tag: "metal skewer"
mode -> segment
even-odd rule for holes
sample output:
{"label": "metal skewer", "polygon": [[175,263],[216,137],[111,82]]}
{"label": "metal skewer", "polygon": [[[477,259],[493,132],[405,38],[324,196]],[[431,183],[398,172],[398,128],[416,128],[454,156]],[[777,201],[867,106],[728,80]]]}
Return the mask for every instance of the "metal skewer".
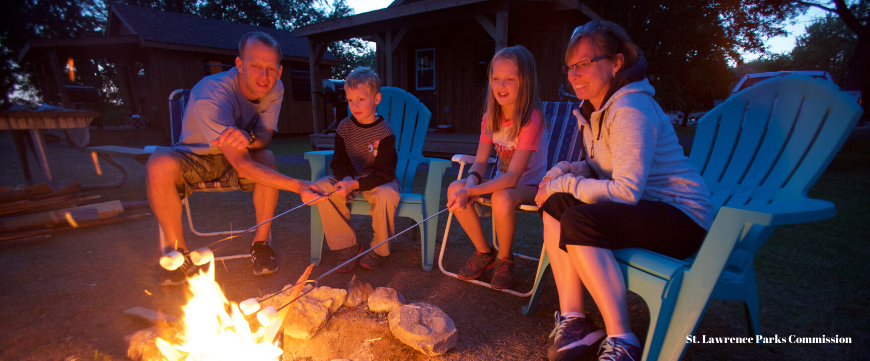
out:
{"label": "metal skewer", "polygon": [[[256,225],[251,227],[244,231],[240,233],[232,235],[228,237],[218,240],[207,246],[209,248],[217,244],[228,240],[232,240],[252,231],[256,229],[264,224],[272,221],[275,219],[293,211],[302,207],[310,204],[325,197],[328,197],[336,192],[334,191],[328,193],[304,203],[297,206],[273,217]],[[230,244],[233,241],[212,250],[214,251],[224,247]]]}
{"label": "metal skewer", "polygon": [[[334,272],[346,264],[355,260],[378,247],[414,228],[435,217],[448,210],[448,207],[413,225],[376,245],[339,265],[314,279],[315,280],[307,280],[302,283],[307,283],[314,282],[316,286],[320,279]],[[270,295],[262,299],[260,302],[263,302],[293,288],[294,287],[288,287],[288,288]],[[276,310],[280,310],[288,306],[309,292],[309,290],[278,308]],[[292,285],[295,287],[299,283]]]}

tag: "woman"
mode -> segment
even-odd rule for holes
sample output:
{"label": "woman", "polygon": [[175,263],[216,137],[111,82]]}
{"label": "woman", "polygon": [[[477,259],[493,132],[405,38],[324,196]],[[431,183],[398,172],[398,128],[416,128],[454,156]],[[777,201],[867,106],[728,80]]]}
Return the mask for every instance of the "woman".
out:
{"label": "woman", "polygon": [[[560,310],[556,315],[555,341],[548,351],[549,360],[570,360],[589,350],[606,335],[606,339],[599,348],[600,360],[640,360],[641,344],[630,328],[623,275],[611,250],[623,248],[643,248],[676,258],[686,258],[698,250],[712,222],[712,208],[709,191],[699,173],[689,165],[667,116],[653,99],[654,91],[645,76],[646,60],[622,28],[612,22],[593,21],[575,29],[567,48],[565,71],[578,98],[584,100],[579,109],[574,111],[580,127],[583,152],[581,159],[556,164],[543,178],[536,196],[544,223],[544,243],[550,259],[559,294]],[[586,319],[582,295],[584,287],[589,291],[603,317],[606,333]]]}

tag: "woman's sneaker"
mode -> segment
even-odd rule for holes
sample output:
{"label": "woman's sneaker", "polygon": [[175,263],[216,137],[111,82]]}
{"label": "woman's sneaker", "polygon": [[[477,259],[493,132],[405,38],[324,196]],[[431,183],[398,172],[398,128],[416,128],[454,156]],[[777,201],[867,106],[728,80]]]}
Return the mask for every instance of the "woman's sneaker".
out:
{"label": "woman's sneaker", "polygon": [[488,253],[475,252],[477,253],[467,261],[466,265],[461,268],[457,274],[457,278],[464,280],[471,280],[479,278],[483,273],[485,271],[494,267],[494,262],[497,257],[495,250],[492,250]]}
{"label": "woman's sneaker", "polygon": [[562,317],[558,311],[555,313],[556,325],[549,337],[555,338],[554,343],[548,350],[548,360],[553,361],[573,360],[593,348],[591,347],[607,335],[586,317]]}
{"label": "woman's sneaker", "polygon": [[630,344],[619,338],[609,337],[603,342],[599,348],[599,361],[641,361],[642,349],[636,346]]}

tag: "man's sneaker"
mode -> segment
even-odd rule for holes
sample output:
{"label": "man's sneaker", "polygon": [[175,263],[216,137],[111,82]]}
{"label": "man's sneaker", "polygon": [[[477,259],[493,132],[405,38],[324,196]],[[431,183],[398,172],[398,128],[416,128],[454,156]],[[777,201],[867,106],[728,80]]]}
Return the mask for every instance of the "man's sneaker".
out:
{"label": "man's sneaker", "polygon": [[386,257],[381,256],[376,254],[374,251],[370,251],[363,256],[359,259],[360,266],[368,270],[372,270],[373,271],[377,269],[385,259]]}
{"label": "man's sneaker", "polygon": [[495,289],[508,289],[513,286],[515,282],[514,275],[514,261],[512,253],[509,257],[494,260],[493,268],[495,269],[490,286]]}
{"label": "man's sneaker", "polygon": [[609,337],[603,342],[599,348],[599,361],[641,361],[642,349],[636,346],[630,344],[619,338]]}
{"label": "man's sneaker", "polygon": [[274,252],[266,241],[254,242],[251,248],[251,259],[253,266],[253,271],[254,275],[261,275],[275,273],[278,267],[276,257]]}
{"label": "man's sneaker", "polygon": [[585,317],[562,317],[558,310],[555,314],[556,322],[556,326],[549,336],[554,339],[554,344],[549,347],[548,352],[548,359],[551,361],[574,360],[584,353],[592,349],[591,346],[595,344],[605,337],[606,333]]}
{"label": "man's sneaker", "polygon": [[188,252],[182,249],[176,249],[184,255],[184,261],[181,266],[174,270],[168,270],[162,267],[160,267],[162,271],[158,284],[162,286],[171,286],[183,284],[187,282],[187,277],[193,274],[196,268],[193,264],[191,260]]}
{"label": "man's sneaker", "polygon": [[338,260],[336,263],[336,267],[340,266],[346,262],[347,263],[336,270],[336,272],[341,273],[347,273],[351,271],[355,268],[357,260],[353,260],[352,262],[347,262],[347,261],[356,256],[360,254],[363,250],[362,245],[357,243],[352,246],[336,251],[339,253]]}
{"label": "man's sneaker", "polygon": [[467,261],[466,265],[461,268],[457,274],[458,278],[464,280],[471,280],[479,278],[483,273],[484,271],[494,267],[494,262],[496,259],[496,254],[495,250],[492,250],[488,253],[475,252],[477,253]]}

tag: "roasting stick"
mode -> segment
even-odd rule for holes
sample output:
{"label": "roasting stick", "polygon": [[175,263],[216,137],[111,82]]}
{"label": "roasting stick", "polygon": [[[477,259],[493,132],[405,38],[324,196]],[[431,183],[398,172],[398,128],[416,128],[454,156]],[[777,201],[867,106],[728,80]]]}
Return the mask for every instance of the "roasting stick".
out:
{"label": "roasting stick", "polygon": [[[329,196],[336,191],[333,191],[297,206],[252,227],[238,234],[233,235],[214,242],[206,247],[200,248],[191,252],[191,261],[197,265],[202,265],[214,259],[213,252],[232,243],[232,240],[252,231],[265,224],[277,218],[318,200]],[[160,263],[162,267],[168,270],[174,270],[181,266],[184,261],[184,257],[180,252],[173,250],[160,258]],[[212,250],[211,246],[229,240],[229,242]]]}
{"label": "roasting stick", "polygon": [[[302,207],[310,204],[325,197],[328,197],[336,191],[333,191],[304,203],[297,206],[273,217],[254,226],[240,233],[232,235],[228,237],[218,240],[207,246],[209,248],[219,243],[239,237],[256,229],[264,224],[272,221],[275,219],[293,211]],[[222,246],[214,249],[215,250],[222,248],[227,245]]]}
{"label": "roasting stick", "polygon": [[[363,252],[321,275],[313,280],[302,279],[290,289],[295,289],[303,283],[314,282],[315,288],[320,279],[332,273],[346,264],[353,261],[376,248],[433,218],[448,210],[447,208],[446,208],[438,212],[402,231]],[[247,299],[240,304],[240,307],[244,313],[249,315],[259,310],[259,303],[260,303],[287,291],[283,290],[265,297],[260,301],[258,301],[254,298]],[[297,299],[305,295],[303,294],[293,298],[285,304],[275,310],[280,311],[293,303]]]}

